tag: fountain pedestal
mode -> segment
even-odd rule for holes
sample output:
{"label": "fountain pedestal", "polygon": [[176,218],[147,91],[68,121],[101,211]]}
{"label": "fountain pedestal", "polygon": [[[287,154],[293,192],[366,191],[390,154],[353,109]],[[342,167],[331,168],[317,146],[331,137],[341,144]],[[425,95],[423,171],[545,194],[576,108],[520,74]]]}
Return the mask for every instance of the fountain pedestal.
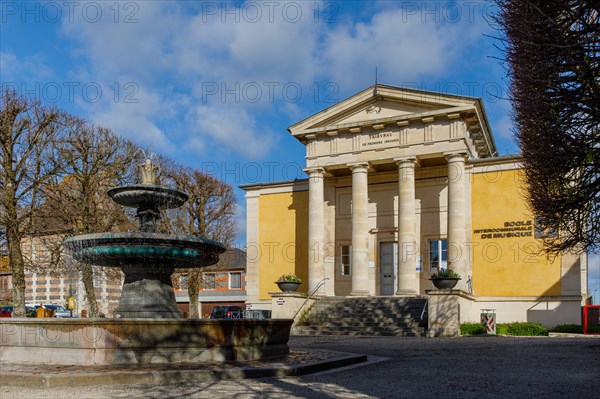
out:
{"label": "fountain pedestal", "polygon": [[176,301],[171,280],[171,275],[173,270],[167,267],[159,271],[148,271],[144,265],[137,266],[129,265],[121,268],[125,275],[125,279],[119,304],[115,311],[115,317],[122,318],[148,318],[171,319],[182,319],[182,314],[176,305]]}

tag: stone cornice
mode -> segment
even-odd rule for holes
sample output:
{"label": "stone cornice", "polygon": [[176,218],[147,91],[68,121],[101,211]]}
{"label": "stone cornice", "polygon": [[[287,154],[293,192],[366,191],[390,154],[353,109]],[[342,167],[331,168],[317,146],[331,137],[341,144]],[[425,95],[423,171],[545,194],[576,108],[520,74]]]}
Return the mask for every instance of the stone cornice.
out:
{"label": "stone cornice", "polygon": [[395,124],[399,126],[408,126],[411,122],[430,123],[434,123],[434,117],[448,117],[448,115],[465,114],[470,114],[475,115],[477,109],[471,105],[466,106],[448,108],[444,109],[428,111],[424,112],[370,120],[348,123],[337,125],[331,125],[308,129],[294,135],[299,139],[305,137],[311,139],[316,137],[316,135],[324,135],[331,131],[341,132],[348,131],[355,133],[359,133],[362,129],[376,126],[382,128],[378,125],[391,125]]}

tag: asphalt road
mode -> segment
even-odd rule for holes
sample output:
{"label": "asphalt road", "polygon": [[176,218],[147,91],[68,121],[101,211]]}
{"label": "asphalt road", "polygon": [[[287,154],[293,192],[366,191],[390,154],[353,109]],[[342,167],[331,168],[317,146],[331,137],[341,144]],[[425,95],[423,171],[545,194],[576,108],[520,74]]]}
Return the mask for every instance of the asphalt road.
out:
{"label": "asphalt road", "polygon": [[328,349],[336,351],[367,354],[370,360],[365,364],[298,377],[250,379],[157,386],[104,386],[77,388],[28,389],[11,387],[0,387],[0,399],[71,398],[91,399],[100,398],[209,398],[213,399],[228,398],[407,398],[478,398],[570,398],[584,399],[600,397],[600,338],[552,338],[470,337],[443,339],[377,337],[293,337],[290,342],[291,347]]}

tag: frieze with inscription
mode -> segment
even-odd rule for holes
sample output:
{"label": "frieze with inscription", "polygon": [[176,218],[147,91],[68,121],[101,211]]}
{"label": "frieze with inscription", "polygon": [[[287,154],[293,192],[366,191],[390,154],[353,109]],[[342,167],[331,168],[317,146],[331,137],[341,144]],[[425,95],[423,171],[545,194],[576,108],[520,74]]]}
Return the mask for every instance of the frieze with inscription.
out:
{"label": "frieze with inscription", "polygon": [[361,146],[363,149],[367,149],[385,147],[389,147],[399,143],[399,137],[398,132],[383,132],[379,133],[373,133],[361,136]]}

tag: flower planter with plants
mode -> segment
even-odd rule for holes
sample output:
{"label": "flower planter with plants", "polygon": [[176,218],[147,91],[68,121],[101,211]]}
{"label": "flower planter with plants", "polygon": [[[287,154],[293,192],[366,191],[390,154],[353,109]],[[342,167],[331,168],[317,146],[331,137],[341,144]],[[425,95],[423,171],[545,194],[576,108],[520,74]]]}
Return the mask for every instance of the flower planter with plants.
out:
{"label": "flower planter with plants", "polygon": [[294,274],[283,274],[276,282],[276,283],[282,292],[293,292],[297,291],[302,282],[300,278]]}
{"label": "flower planter with plants", "polygon": [[440,289],[450,289],[454,288],[457,284],[460,279],[461,281],[461,277],[450,265],[445,268],[438,268],[430,277],[430,279],[435,287],[435,288]]}

